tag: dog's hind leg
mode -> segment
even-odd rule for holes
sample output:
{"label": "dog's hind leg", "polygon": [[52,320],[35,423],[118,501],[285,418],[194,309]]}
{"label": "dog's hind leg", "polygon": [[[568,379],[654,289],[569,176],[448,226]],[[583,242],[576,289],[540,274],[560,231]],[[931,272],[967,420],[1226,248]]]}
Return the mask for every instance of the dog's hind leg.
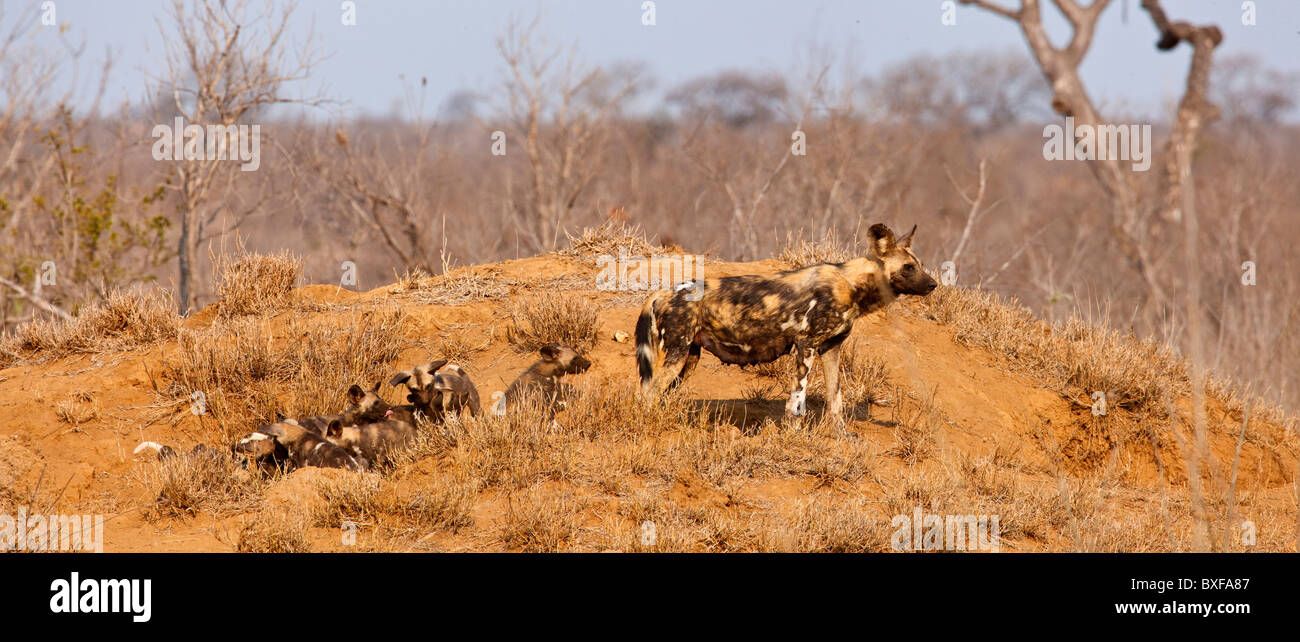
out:
{"label": "dog's hind leg", "polygon": [[672,390],[682,383],[691,373],[697,365],[701,355],[701,344],[693,343],[688,348],[687,355],[680,371],[669,385],[667,389]]}
{"label": "dog's hind leg", "polygon": [[813,362],[815,358],[815,351],[802,343],[797,343],[793,352],[796,370],[790,398],[786,405],[786,416],[802,416],[806,410],[807,386]]}
{"label": "dog's hind leg", "polygon": [[840,346],[836,345],[822,354],[826,389],[826,414],[834,418],[838,421],[844,421],[841,416],[842,408],[842,400],[839,382]]}

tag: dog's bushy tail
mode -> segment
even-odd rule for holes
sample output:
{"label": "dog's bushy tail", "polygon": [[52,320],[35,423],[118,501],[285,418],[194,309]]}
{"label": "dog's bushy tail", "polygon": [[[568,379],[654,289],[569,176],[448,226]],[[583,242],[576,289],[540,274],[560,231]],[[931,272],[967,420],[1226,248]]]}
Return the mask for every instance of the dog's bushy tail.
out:
{"label": "dog's bushy tail", "polygon": [[659,344],[659,334],[655,310],[655,304],[664,292],[656,292],[645,303],[638,318],[635,333],[637,346],[636,357],[640,378],[643,390],[649,391],[653,384],[655,364],[658,360]]}

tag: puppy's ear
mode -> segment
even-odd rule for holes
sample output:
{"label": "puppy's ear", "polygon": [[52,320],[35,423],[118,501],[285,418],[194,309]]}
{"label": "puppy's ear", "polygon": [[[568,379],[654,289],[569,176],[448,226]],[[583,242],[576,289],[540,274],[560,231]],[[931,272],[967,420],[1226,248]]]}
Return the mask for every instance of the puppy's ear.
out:
{"label": "puppy's ear", "polygon": [[910,231],[895,242],[897,246],[905,249],[910,248],[917,226],[914,224]]}
{"label": "puppy's ear", "polygon": [[408,370],[397,373],[389,382],[389,386],[397,386],[404,383],[410,379],[414,374],[412,371]]}
{"label": "puppy's ear", "polygon": [[371,391],[376,393],[376,395],[379,391],[382,383],[381,381],[376,381],[373,386]]}
{"label": "puppy's ear", "polygon": [[435,373],[449,362],[446,360],[438,360],[430,363],[424,366],[424,370],[427,374],[431,375]]}
{"label": "puppy's ear", "polygon": [[878,223],[871,226],[869,230],[869,236],[872,248],[878,257],[883,257],[890,253],[895,247],[895,238],[893,233],[887,226]]}
{"label": "puppy's ear", "polygon": [[557,344],[551,344],[541,348],[539,352],[544,359],[548,361],[554,361],[558,359],[561,353],[561,347]]}
{"label": "puppy's ear", "polygon": [[358,404],[365,397],[365,391],[359,386],[354,384],[347,390],[347,399],[354,405]]}
{"label": "puppy's ear", "polygon": [[330,421],[325,432],[327,437],[337,437],[341,435],[342,429],[341,420],[335,419]]}

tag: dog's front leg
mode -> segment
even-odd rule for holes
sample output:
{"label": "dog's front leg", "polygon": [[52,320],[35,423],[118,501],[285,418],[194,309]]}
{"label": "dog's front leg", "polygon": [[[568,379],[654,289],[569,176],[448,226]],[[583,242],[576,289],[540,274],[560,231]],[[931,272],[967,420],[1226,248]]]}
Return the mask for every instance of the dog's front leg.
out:
{"label": "dog's front leg", "polygon": [[802,416],[806,410],[807,385],[816,351],[799,342],[793,351],[796,371],[790,398],[786,405],[786,414],[791,417]]}

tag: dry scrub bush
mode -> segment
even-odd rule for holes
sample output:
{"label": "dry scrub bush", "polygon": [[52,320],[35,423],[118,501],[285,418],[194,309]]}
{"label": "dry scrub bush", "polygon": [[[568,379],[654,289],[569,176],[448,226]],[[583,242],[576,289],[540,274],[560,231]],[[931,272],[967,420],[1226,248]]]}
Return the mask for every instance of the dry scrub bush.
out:
{"label": "dry scrub bush", "polygon": [[547,293],[525,298],[511,304],[508,309],[512,324],[508,331],[508,340],[521,352],[533,352],[548,344],[557,343],[570,346],[580,351],[586,351],[596,344],[598,309],[584,295],[568,293]]}
{"label": "dry scrub bush", "polygon": [[417,493],[398,509],[402,518],[428,528],[443,529],[456,532],[473,524],[471,512],[479,492],[478,482],[471,477],[462,474],[441,475],[430,483],[421,487]]}
{"label": "dry scrub bush", "polygon": [[630,256],[647,256],[668,251],[668,249],[651,243],[642,229],[636,225],[630,225],[618,219],[609,219],[594,227],[584,227],[578,236],[566,235],[570,246],[558,253],[565,256],[585,258],[599,256],[617,256],[621,248]]}
{"label": "dry scrub bush", "polygon": [[143,513],[146,520],[154,521],[165,518],[192,516],[203,510],[219,516],[242,512],[258,502],[266,483],[241,468],[233,458],[213,452],[206,454],[188,454],[172,457],[158,462],[142,474],[142,483],[156,499]]}
{"label": "dry scrub bush", "polygon": [[242,553],[302,553],[311,552],[305,520],[300,517],[286,515],[270,510],[262,510],[242,523],[235,546],[236,551]]}
{"label": "dry scrub bush", "polygon": [[820,241],[810,242],[800,238],[796,240],[787,238],[786,246],[777,254],[776,259],[790,269],[798,269],[812,265],[823,263],[841,263],[857,256],[852,247],[840,240],[833,229],[829,229],[826,234]]}
{"label": "dry scrub bush", "polygon": [[801,503],[795,508],[784,529],[773,529],[776,541],[772,546],[783,552],[848,553],[881,552],[891,550],[891,530],[885,527],[890,523],[872,509],[871,502],[861,498],[854,499],[838,498],[834,500],[818,497]]}
{"label": "dry scrub bush", "polygon": [[379,476],[369,473],[358,473],[345,475],[333,475],[329,477],[315,480],[314,486],[320,496],[320,501],[312,505],[311,514],[314,525],[331,528],[339,528],[343,522],[348,521],[355,523],[375,522],[379,516],[389,511],[392,505],[381,493],[381,481]]}
{"label": "dry scrub bush", "polygon": [[498,528],[498,540],[511,551],[541,553],[566,551],[581,525],[581,513],[586,507],[586,502],[569,494],[554,495],[548,496],[535,489],[530,490],[510,496],[505,516]]}
{"label": "dry scrub bush", "polygon": [[177,337],[180,321],[169,293],[162,290],[142,291],[114,291],[104,301],[88,305],[70,320],[36,320],[17,328],[14,334],[4,336],[0,343],[0,366],[7,366],[18,359],[36,357],[57,358],[74,354],[90,354],[131,349],[169,340]]}
{"label": "dry scrub bush", "polygon": [[437,305],[455,306],[482,300],[498,300],[507,296],[514,281],[499,275],[495,269],[483,272],[481,268],[466,268],[433,276],[418,268],[406,273],[388,290],[390,294],[411,294],[421,303]]}
{"label": "dry scrub bush", "polygon": [[222,431],[220,437],[228,441],[260,423],[272,421],[278,412],[295,418],[340,411],[345,404],[344,393],[352,383],[366,386],[387,376],[403,344],[405,314],[396,308],[363,313],[335,327],[292,319],[280,337],[274,336],[266,322],[252,319],[216,319],[208,329],[181,331],[176,353],[165,362],[163,376],[169,383],[163,394],[188,407],[194,392],[202,392],[208,415],[215,419]]}
{"label": "dry scrub bush", "polygon": [[292,305],[294,297],[293,289],[301,274],[303,261],[287,251],[274,254],[243,252],[233,259],[225,256],[214,257],[214,268],[217,273],[217,309],[220,316],[228,318],[251,315],[261,315],[286,309]]}
{"label": "dry scrub bush", "polygon": [[481,482],[484,488],[500,487],[510,490],[523,489],[541,481],[570,479],[576,471],[583,439],[579,434],[561,427],[549,418],[549,414],[536,399],[527,399],[511,407],[505,417],[490,414],[462,419],[455,431],[457,464]]}

